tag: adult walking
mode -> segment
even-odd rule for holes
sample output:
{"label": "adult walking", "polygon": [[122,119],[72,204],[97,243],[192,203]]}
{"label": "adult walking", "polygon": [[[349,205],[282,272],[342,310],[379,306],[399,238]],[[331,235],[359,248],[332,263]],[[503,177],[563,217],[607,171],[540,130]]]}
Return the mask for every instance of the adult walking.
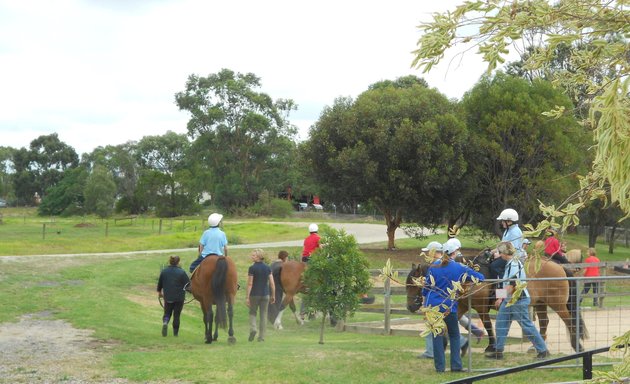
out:
{"label": "adult walking", "polygon": [[[433,252],[433,259],[432,263],[440,264],[443,254],[443,245],[436,241],[432,241],[424,248],[422,248],[422,252],[428,253],[429,252]],[[467,329],[470,327],[471,331],[479,341],[483,337],[484,331],[473,324],[470,319],[464,314],[458,321],[461,326]],[[421,358],[434,359],[433,342],[433,338],[432,334],[428,334],[425,338],[425,351],[416,357]],[[469,347],[467,338],[460,334],[460,344],[461,356],[465,355]],[[423,268],[422,275],[426,275],[429,265]]]}
{"label": "adult walking", "polygon": [[178,332],[180,327],[180,316],[185,300],[185,293],[184,289],[190,282],[189,278],[185,271],[179,266],[180,260],[180,256],[169,256],[169,265],[161,271],[158,281],[157,286],[158,297],[163,298],[164,313],[163,314],[162,336],[166,337],[168,332],[168,325],[171,318],[173,319],[172,327],[174,336],[178,336]]}
{"label": "adult walking", "polygon": [[[264,263],[264,253],[262,249],[256,249],[252,251],[251,258],[253,262],[248,271],[248,279],[246,297],[246,302],[249,309],[250,330],[249,341],[253,341],[258,332],[258,342],[265,341],[268,305],[275,302],[275,288],[274,279],[269,266]],[[258,311],[260,315],[259,325],[257,328],[256,319]]]}
{"label": "adult walking", "polygon": [[208,256],[228,256],[228,247],[227,249],[228,241],[226,235],[219,227],[223,217],[223,215],[216,213],[212,213],[208,218],[209,229],[205,230],[199,241],[198,252],[198,258],[191,264],[189,269],[192,274],[199,264]]}
{"label": "adult walking", "polygon": [[269,305],[268,312],[268,320],[273,323],[281,309],[283,296],[283,289],[281,283],[281,274],[282,266],[287,260],[289,255],[287,251],[281,250],[278,254],[276,260],[271,263],[270,267],[273,278],[275,289],[275,302]]}
{"label": "adult walking", "polygon": [[[585,268],[584,277],[596,278],[600,276],[599,266],[600,260],[597,256],[595,248],[588,248],[588,257],[584,261],[585,263],[590,264],[596,264],[594,265],[588,266]],[[584,295],[588,293],[592,288],[593,296],[593,306],[596,307],[598,306],[599,281],[590,280],[585,283],[583,290],[581,294]],[[582,301],[583,297],[579,300]]]}
{"label": "adult walking", "polygon": [[[440,261],[431,265],[427,271],[426,280],[435,283],[426,284],[422,291],[423,297],[423,306],[428,307],[438,307],[444,317],[450,344],[450,363],[451,371],[462,371],[462,364],[460,352],[460,336],[457,311],[458,305],[457,298],[451,298],[450,291],[454,289],[454,282],[472,281],[474,277],[480,281],[484,281],[484,276],[470,268],[452,260],[459,252],[461,244],[455,237],[447,241],[443,246],[444,255]],[[432,337],[434,365],[437,372],[445,372],[444,334],[440,334]]]}
{"label": "adult walking", "polygon": [[503,353],[508,334],[512,321],[517,321],[521,327],[524,335],[532,342],[537,352],[536,359],[544,359],[550,355],[544,340],[535,326],[529,316],[528,309],[530,302],[530,298],[529,293],[526,288],[521,291],[520,296],[514,304],[507,306],[515,292],[516,280],[521,281],[526,279],[526,273],[522,263],[519,259],[514,257],[516,250],[510,242],[501,242],[497,248],[500,255],[506,262],[506,266],[503,276],[502,288],[497,291],[496,307],[498,305],[498,311],[495,324],[497,336],[496,351],[486,353],[485,357],[495,359],[503,359]]}

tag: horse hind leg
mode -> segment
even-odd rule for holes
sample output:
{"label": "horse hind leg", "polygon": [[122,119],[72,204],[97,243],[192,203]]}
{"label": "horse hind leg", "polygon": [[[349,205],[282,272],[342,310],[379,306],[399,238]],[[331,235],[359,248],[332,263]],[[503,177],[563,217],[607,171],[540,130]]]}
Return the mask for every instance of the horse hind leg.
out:
{"label": "horse hind leg", "polygon": [[219,321],[216,319],[220,316],[217,309],[217,313],[215,315],[215,323],[214,330],[213,341],[217,341],[218,339],[218,337]]}
{"label": "horse hind leg", "polygon": [[547,304],[537,304],[533,307],[535,308],[535,313],[538,318],[539,326],[539,330],[543,340],[547,340],[547,330],[549,322],[549,319],[547,311]]}
{"label": "horse hind leg", "polygon": [[227,310],[229,326],[228,333],[228,342],[231,346],[232,345],[236,343],[236,338],[234,337],[233,320],[233,304],[231,299],[228,303]]}
{"label": "horse hind leg", "polygon": [[488,346],[486,347],[485,352],[496,352],[496,339],[494,333],[493,326],[490,317],[489,313],[485,312],[486,313],[478,313],[481,319],[488,336],[489,342]]}
{"label": "horse hind leg", "polygon": [[205,334],[205,341],[207,344],[211,344],[213,340],[212,339],[213,318],[214,314],[213,313],[212,305],[208,305],[208,307],[205,313],[204,312]]}
{"label": "horse hind leg", "polygon": [[295,303],[294,302],[292,298],[290,302],[289,301],[289,306],[295,318],[298,325],[304,325],[304,321],[300,315],[298,314]]}

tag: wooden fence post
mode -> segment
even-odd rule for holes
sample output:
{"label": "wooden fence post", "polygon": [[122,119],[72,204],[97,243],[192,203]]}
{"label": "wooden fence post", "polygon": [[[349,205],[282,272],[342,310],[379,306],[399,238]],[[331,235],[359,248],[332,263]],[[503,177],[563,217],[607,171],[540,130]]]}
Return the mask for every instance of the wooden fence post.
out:
{"label": "wooden fence post", "polygon": [[45,239],[46,227],[46,223],[43,223],[42,235],[42,239]]}
{"label": "wooden fence post", "polygon": [[391,318],[391,281],[389,276],[387,276],[384,283],[384,332],[387,336],[391,333],[391,326],[390,322]]}
{"label": "wooden fence post", "polygon": [[161,236],[162,232],[162,220],[160,217],[159,224],[159,231],[158,231]]}

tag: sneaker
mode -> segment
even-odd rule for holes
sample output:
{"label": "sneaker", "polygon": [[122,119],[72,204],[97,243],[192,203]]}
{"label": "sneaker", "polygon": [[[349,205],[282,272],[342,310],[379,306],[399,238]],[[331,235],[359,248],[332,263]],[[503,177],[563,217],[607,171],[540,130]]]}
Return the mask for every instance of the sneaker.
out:
{"label": "sneaker", "polygon": [[502,360],[503,358],[503,352],[501,351],[496,351],[494,352],[489,352],[485,353],[485,357],[491,359]]}
{"label": "sneaker", "polygon": [[539,352],[536,357],[536,359],[541,360],[543,360],[551,356],[550,352],[548,350],[544,350],[546,351]]}
{"label": "sneaker", "polygon": [[249,335],[248,341],[253,341],[256,335],[256,331],[251,331]]}
{"label": "sneaker", "polygon": [[167,336],[168,326],[168,324],[163,324],[162,331],[162,336],[165,337]]}
{"label": "sneaker", "polygon": [[416,356],[418,359],[433,359],[433,356],[429,356],[425,351],[425,353],[419,354]]}

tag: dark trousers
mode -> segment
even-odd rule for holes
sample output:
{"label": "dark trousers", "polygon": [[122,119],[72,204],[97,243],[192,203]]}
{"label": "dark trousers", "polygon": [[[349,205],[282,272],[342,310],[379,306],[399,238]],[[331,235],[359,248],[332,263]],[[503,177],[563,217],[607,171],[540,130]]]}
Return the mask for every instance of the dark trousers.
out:
{"label": "dark trousers", "polygon": [[179,301],[175,302],[164,302],[164,310],[163,323],[164,325],[168,324],[171,318],[173,319],[173,331],[174,335],[177,335],[179,329],[180,323],[180,315],[182,311],[184,303],[183,301]]}
{"label": "dark trousers", "polygon": [[[594,295],[593,300],[593,306],[598,306],[598,297],[597,297],[599,289],[598,282],[585,282],[583,290],[581,294],[583,295],[588,293],[591,288]],[[581,300],[583,299],[582,297]]]}

